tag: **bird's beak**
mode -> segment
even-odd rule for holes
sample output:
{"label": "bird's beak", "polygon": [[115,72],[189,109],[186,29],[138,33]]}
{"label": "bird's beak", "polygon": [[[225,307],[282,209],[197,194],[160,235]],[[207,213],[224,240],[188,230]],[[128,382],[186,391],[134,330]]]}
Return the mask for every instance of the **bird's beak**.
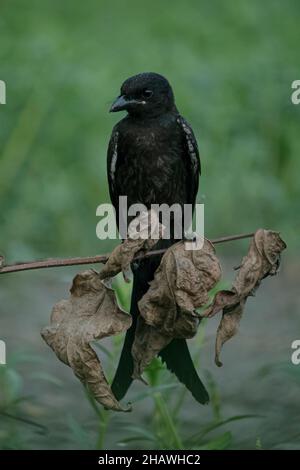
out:
{"label": "bird's beak", "polygon": [[128,98],[124,95],[118,96],[111,106],[109,112],[116,112],[124,110],[127,110],[131,105],[144,104],[144,102],[141,102],[137,100]]}
{"label": "bird's beak", "polygon": [[122,96],[117,97],[111,106],[109,112],[116,112],[121,111],[126,109],[129,103],[129,102],[124,95],[120,95]]}

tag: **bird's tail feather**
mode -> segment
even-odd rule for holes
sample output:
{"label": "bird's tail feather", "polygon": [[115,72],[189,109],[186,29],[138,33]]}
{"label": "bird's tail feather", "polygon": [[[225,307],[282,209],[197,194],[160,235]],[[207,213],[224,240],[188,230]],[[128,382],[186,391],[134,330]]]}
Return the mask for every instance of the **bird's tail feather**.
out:
{"label": "bird's tail feather", "polygon": [[133,370],[133,359],[131,351],[134,340],[138,315],[139,315],[138,302],[142,297],[149,287],[147,280],[147,273],[149,270],[148,263],[144,268],[140,265],[134,273],[130,312],[132,319],[132,326],[127,330],[124,343],[116,373],[111,387],[113,393],[118,400],[121,400],[127,392],[133,380],[132,378]]}
{"label": "bird's tail feather", "polygon": [[174,338],[171,343],[162,350],[159,354],[163,362],[165,362],[169,370],[175,374],[180,382],[183,383],[197,401],[202,404],[207,404],[209,401],[209,395],[204,385],[198,375],[191,357],[186,340],[184,339]]}
{"label": "bird's tail feather", "polygon": [[[132,382],[133,362],[131,351],[135,335],[137,318],[139,314],[138,307],[138,303],[149,287],[149,282],[153,279],[154,273],[160,262],[160,257],[152,257],[149,259],[143,260],[135,271],[134,276],[130,313],[131,313],[133,322],[131,327],[127,332],[118,366],[112,385],[112,391],[117,399],[120,400],[124,397]],[[169,370],[174,373],[177,377],[188,389],[199,403],[204,404],[209,401],[209,396],[195,369],[187,344],[186,340],[182,339],[173,339],[170,344],[161,351],[159,355],[166,364]]]}

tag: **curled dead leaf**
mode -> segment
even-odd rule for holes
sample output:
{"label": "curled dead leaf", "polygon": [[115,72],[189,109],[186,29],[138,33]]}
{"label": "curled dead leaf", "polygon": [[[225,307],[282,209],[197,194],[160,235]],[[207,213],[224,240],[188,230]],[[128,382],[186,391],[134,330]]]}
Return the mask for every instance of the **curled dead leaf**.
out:
{"label": "curled dead leaf", "polygon": [[220,367],[222,364],[219,359],[220,354],[223,344],[236,334],[243,312],[244,306],[248,297],[253,294],[265,277],[276,274],[279,267],[281,253],[287,246],[278,233],[270,230],[258,229],[251,241],[247,255],[243,258],[235,280],[231,289],[219,291],[214,298],[212,304],[203,314],[204,317],[211,317],[223,309],[222,319],[217,331],[216,344],[215,348],[216,354],[215,362]]}
{"label": "curled dead leaf", "polygon": [[169,248],[164,255],[147,292],[139,302],[138,306],[142,319],[137,329],[132,350],[135,367],[134,377],[140,376],[144,369],[159,352],[174,338],[192,338],[196,333],[201,317],[194,311],[208,302],[208,293],[220,279],[221,275],[220,264],[215,254],[215,250],[212,244],[205,238],[201,250],[185,250],[185,241],[180,241]]}
{"label": "curled dead leaf", "polygon": [[132,353],[134,368],[132,378],[140,380],[145,383],[145,381],[142,377],[142,373],[151,362],[154,357],[157,356],[160,351],[169,344],[172,339],[172,337],[163,334],[155,328],[146,324],[143,318],[139,316],[136,329],[134,342],[132,348]]}
{"label": "curled dead leaf", "polygon": [[120,309],[117,303],[114,291],[101,281],[97,272],[93,270],[87,270],[75,276],[71,289],[71,294],[68,300],[62,300],[53,307],[50,326],[44,328],[41,333],[42,337],[53,350],[60,360],[71,367],[74,373],[79,379],[91,392],[97,401],[107,409],[118,411],[130,411],[130,407],[124,409],[114,396],[106,379],[100,362],[90,343],[95,340],[120,333],[128,329],[131,325],[131,316]]}
{"label": "curled dead leaf", "polygon": [[104,279],[112,277],[122,271],[125,281],[129,281],[127,274],[130,270],[130,265],[136,254],[143,254],[152,248],[163,235],[165,227],[160,223],[156,212],[152,210],[145,212],[143,212],[137,217],[131,221],[128,230],[128,238],[115,248],[110,255],[108,260],[100,272],[100,278]]}
{"label": "curled dead leaf", "polygon": [[215,362],[218,367],[220,367],[223,365],[219,358],[222,347],[224,343],[237,334],[241,318],[243,313],[244,305],[246,300],[244,299],[239,303],[232,307],[224,308],[222,317],[219,325],[217,331],[215,346]]}
{"label": "curled dead leaf", "polygon": [[154,327],[163,334],[179,338],[192,338],[196,333],[199,320],[199,315],[194,311],[208,302],[208,293],[220,279],[221,275],[220,264],[215,254],[215,250],[212,244],[205,239],[202,249],[193,251],[186,250],[184,242],[182,241],[171,246],[164,255],[147,292],[139,302],[139,311],[147,324]]}

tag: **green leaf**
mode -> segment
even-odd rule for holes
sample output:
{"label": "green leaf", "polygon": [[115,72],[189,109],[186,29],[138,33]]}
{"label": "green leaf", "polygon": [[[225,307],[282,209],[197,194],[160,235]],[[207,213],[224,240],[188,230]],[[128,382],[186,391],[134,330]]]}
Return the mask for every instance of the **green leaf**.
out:
{"label": "green leaf", "polygon": [[155,393],[154,398],[156,406],[161,422],[165,429],[165,434],[170,438],[171,448],[178,449],[182,449],[184,448],[179,435],[177,431],[176,426],[170,414],[163,398],[160,393]]}
{"label": "green leaf", "polygon": [[209,441],[203,445],[198,447],[193,447],[193,450],[223,450],[228,449],[231,444],[232,440],[232,435],[230,431],[226,432],[220,436],[210,441]]}
{"label": "green leaf", "polygon": [[156,357],[152,360],[150,365],[147,368],[145,372],[147,378],[149,383],[152,387],[156,386],[158,384],[161,371],[165,369],[165,368],[161,360],[161,359]]}
{"label": "green leaf", "polygon": [[201,441],[208,433],[221,427],[231,422],[247,419],[257,418],[261,418],[264,417],[260,415],[250,414],[248,415],[238,415],[219,421],[209,424],[206,426],[200,431],[194,434],[184,441],[185,445],[190,444],[192,444]]}
{"label": "green leaf", "polygon": [[63,382],[55,376],[52,375],[44,371],[36,371],[38,372],[34,372],[29,376],[33,379],[41,380],[55,385],[59,387],[61,387],[63,386]]}
{"label": "green leaf", "polygon": [[80,447],[78,448],[82,449],[86,449],[89,450],[93,448],[90,437],[83,427],[80,425],[72,415],[68,415],[67,419],[67,423],[69,428],[71,432],[71,437],[72,437],[74,441],[78,443]]}
{"label": "green leaf", "polygon": [[149,397],[153,396],[154,393],[158,392],[162,392],[181,387],[179,383],[172,383],[170,384],[165,384],[152,387],[148,390],[139,394],[138,394],[131,400],[131,403],[135,403]]}
{"label": "green leaf", "polygon": [[0,378],[1,398],[1,402],[8,403],[18,398],[21,392],[23,384],[23,381],[21,376],[18,372],[11,368],[7,367],[1,371]]}
{"label": "green leaf", "polygon": [[[128,425],[130,426],[125,426],[124,429],[125,432],[129,432],[136,433],[138,438],[152,441],[156,441],[157,439],[156,435],[153,432],[141,427],[132,425]],[[129,439],[133,438],[135,436],[129,436]],[[124,442],[125,442],[123,439],[121,440]]]}

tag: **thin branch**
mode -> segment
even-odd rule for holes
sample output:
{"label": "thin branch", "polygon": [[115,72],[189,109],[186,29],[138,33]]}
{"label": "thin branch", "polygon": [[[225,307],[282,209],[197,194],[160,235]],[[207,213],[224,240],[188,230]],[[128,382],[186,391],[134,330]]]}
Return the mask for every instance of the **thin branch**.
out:
{"label": "thin branch", "polygon": [[[58,267],[80,265],[104,263],[106,262],[110,254],[105,254],[94,256],[59,259],[51,258],[49,259],[36,261],[19,263],[7,265],[0,267],[0,274],[30,270]],[[254,235],[253,231],[252,233],[241,234],[218,238],[210,240],[213,244],[218,244],[222,243],[241,239],[250,238]],[[137,255],[135,259],[147,258],[153,256],[163,254],[167,249],[162,249],[160,250],[154,250],[141,255]]]}

